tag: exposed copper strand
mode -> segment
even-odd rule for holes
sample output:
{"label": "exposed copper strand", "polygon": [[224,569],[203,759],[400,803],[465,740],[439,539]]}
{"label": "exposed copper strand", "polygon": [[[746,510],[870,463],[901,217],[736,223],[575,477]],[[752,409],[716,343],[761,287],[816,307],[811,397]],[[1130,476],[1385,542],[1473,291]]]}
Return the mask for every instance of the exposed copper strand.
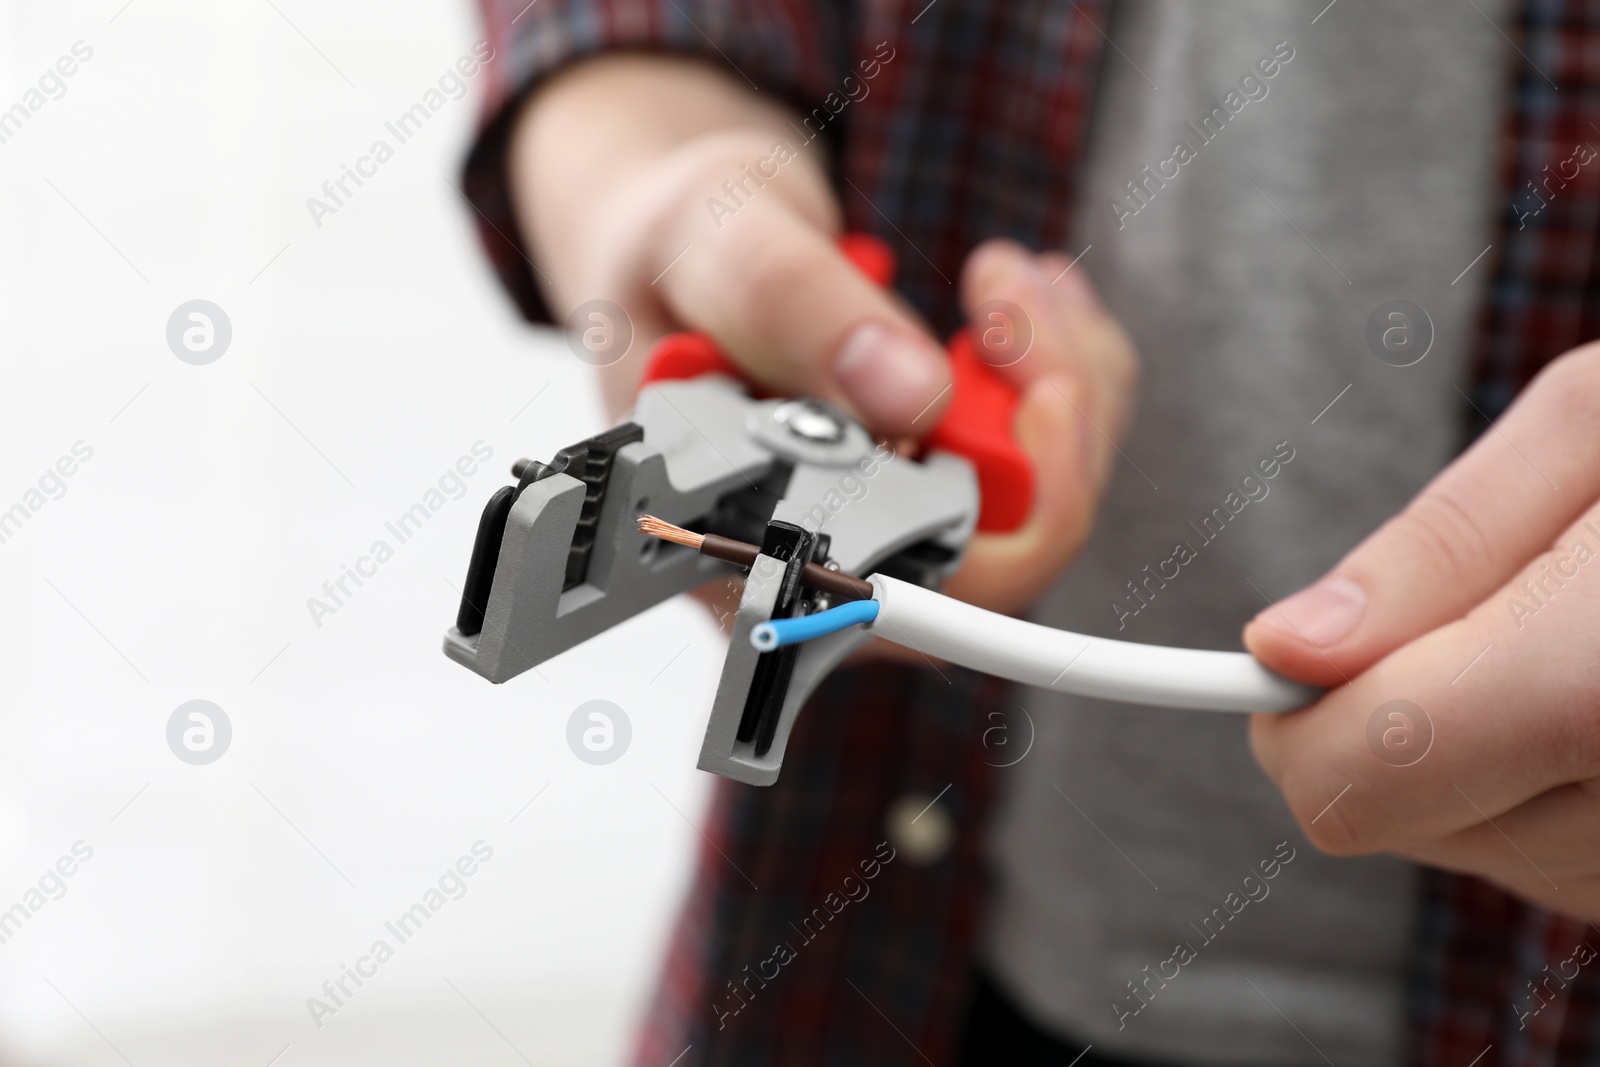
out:
{"label": "exposed copper strand", "polygon": [[650,515],[640,515],[637,521],[639,532],[691,548],[700,549],[704,540],[704,535],[687,530]]}

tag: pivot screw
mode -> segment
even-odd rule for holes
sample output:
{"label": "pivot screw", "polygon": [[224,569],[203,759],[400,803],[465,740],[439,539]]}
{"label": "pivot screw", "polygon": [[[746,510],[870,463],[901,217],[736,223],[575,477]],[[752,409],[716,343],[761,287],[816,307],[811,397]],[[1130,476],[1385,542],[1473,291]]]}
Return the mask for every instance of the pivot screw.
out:
{"label": "pivot screw", "polygon": [[805,398],[785,402],[775,409],[772,416],[775,421],[784,426],[795,436],[806,441],[825,444],[836,444],[844,440],[846,433],[846,425],[843,417],[821,401]]}

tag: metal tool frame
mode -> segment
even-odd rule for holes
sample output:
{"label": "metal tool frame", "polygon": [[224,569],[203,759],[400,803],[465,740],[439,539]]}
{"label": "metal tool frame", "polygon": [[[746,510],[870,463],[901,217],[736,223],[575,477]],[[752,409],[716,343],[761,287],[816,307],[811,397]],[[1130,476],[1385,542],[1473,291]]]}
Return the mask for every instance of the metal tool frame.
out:
{"label": "metal tool frame", "polygon": [[[976,524],[979,491],[969,462],[941,451],[912,460],[875,443],[849,416],[817,400],[753,400],[732,379],[710,375],[690,380],[659,382],[643,389],[629,424],[563,451],[552,465],[531,464],[515,489],[502,489],[485,511],[458,621],[444,636],[444,653],[494,683],[504,682],[668,598],[738,569],[637,532],[636,518],[646,511],[679,525],[763,544],[744,588],[698,763],[699,768],[755,785],[773,784],[801,706],[823,679],[870,636],[858,628],[772,653],[757,653],[748,632],[775,613],[804,613],[822,606],[814,593],[800,591],[790,549],[803,543],[808,558],[859,577],[880,570],[933,588],[955,569]],[[779,680],[768,657],[788,654]]]}

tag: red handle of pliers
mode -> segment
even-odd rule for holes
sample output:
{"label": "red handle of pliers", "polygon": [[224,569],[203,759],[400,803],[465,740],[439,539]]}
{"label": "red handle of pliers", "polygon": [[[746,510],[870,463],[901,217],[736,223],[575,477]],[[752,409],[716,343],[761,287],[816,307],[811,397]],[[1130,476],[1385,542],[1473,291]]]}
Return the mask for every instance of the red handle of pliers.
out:
{"label": "red handle of pliers", "polygon": [[[974,465],[980,490],[979,530],[992,533],[1010,532],[1023,525],[1032,509],[1035,489],[1033,465],[1013,436],[1013,425],[1020,398],[1016,389],[977,355],[968,329],[959,330],[947,343],[952,384],[950,401],[941,419],[924,439],[928,446],[962,456]],[[718,373],[748,383],[741,371],[709,337],[696,333],[675,333],[662,338],[650,351],[640,385]],[[894,253],[886,244],[867,234],[848,234],[840,239],[840,248],[854,265],[881,287],[891,286],[896,269]]]}

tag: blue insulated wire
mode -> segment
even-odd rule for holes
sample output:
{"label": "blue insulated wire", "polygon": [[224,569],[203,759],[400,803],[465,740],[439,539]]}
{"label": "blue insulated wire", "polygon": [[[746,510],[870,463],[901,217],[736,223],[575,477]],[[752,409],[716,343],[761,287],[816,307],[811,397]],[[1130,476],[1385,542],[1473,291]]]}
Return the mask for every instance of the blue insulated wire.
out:
{"label": "blue insulated wire", "polygon": [[760,623],[751,630],[750,643],[759,651],[768,652],[784,646],[807,641],[843,630],[853,625],[871,623],[880,612],[877,600],[861,600],[849,602],[816,614]]}

